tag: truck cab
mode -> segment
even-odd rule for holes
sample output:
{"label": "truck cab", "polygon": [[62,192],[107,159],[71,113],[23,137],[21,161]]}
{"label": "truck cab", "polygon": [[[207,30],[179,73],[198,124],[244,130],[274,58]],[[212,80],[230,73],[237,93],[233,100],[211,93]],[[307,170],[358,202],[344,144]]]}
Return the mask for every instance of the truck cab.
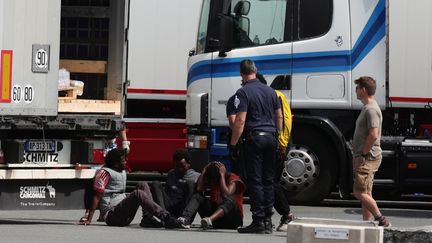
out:
{"label": "truck cab", "polygon": [[[393,90],[401,91],[398,96],[408,96],[413,94],[397,89],[412,80],[395,80],[394,72],[405,70],[408,65],[400,65],[396,68],[389,69],[388,64],[401,59],[399,53],[389,56],[395,48],[387,40],[393,36],[401,36],[400,30],[387,24],[397,20],[405,10],[401,2],[395,3],[383,0],[366,1],[352,1],[272,0],[268,1],[252,0],[247,1],[235,0],[216,1],[204,0],[202,8],[195,52],[189,57],[188,88],[186,107],[186,122],[188,129],[187,143],[198,164],[210,160],[222,160],[229,166],[226,147],[228,122],[225,113],[226,102],[240,87],[239,62],[244,59],[252,59],[256,64],[259,73],[263,74],[269,84],[277,81],[279,90],[289,99],[293,115],[292,147],[286,156],[285,167],[280,182],[290,195],[292,201],[307,203],[319,202],[333,190],[339,190],[341,195],[348,196],[351,190],[351,142],[356,120],[362,105],[355,95],[354,80],[361,76],[371,76],[378,82],[375,97],[384,114],[383,137],[398,149],[406,138],[417,138],[421,135],[416,132],[419,124],[430,124],[430,119],[423,119],[431,110],[412,105],[395,107],[392,101]],[[401,186],[399,178],[404,174],[380,175],[376,181],[399,190]],[[392,128],[394,118],[411,127],[410,132],[395,132]],[[383,163],[393,168],[399,168],[399,162],[392,157],[386,157]],[[428,78],[415,80],[423,87]],[[413,115],[409,108],[418,108]],[[389,15],[389,6],[395,13]],[[401,152],[393,150],[391,154],[395,155]]]}

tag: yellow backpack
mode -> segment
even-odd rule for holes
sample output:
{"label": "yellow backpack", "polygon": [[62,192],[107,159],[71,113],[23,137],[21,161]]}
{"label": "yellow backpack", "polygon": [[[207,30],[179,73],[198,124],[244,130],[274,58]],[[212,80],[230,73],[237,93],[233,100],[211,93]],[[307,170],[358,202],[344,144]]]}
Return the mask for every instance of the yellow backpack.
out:
{"label": "yellow backpack", "polygon": [[283,93],[277,90],[275,90],[276,93],[281,105],[282,115],[283,113],[283,119],[282,130],[279,134],[278,139],[278,146],[283,149],[287,148],[289,140],[291,134],[292,124],[292,115],[288,100],[287,99]]}

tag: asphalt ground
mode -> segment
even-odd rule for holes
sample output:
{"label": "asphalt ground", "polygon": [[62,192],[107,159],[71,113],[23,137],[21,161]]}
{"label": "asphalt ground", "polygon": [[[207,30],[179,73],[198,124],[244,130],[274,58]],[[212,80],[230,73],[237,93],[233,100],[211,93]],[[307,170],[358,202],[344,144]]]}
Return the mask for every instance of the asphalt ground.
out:
{"label": "asphalt ground", "polygon": [[[27,243],[34,242],[48,243],[89,242],[191,242],[234,242],[239,243],[244,242],[249,243],[260,242],[286,242],[286,232],[275,232],[270,235],[240,234],[233,230],[202,230],[199,226],[200,217],[196,217],[192,228],[188,230],[180,229],[173,230],[141,228],[139,225],[141,214],[140,210],[131,225],[126,227],[110,227],[101,222],[95,222],[88,226],[77,225],[78,220],[83,214],[83,210],[44,210],[40,211],[0,211],[0,242],[23,242]],[[432,227],[432,211],[425,209],[417,209],[401,207],[392,207],[390,208],[381,208],[383,213],[392,221],[393,229],[406,228],[413,230],[428,228]],[[348,207],[335,205],[326,206],[322,205],[316,206],[292,206],[293,213],[298,217],[326,218],[352,220],[361,220],[361,211],[359,207],[353,206]],[[245,226],[251,222],[251,215],[249,211],[249,205],[245,205],[245,216],[244,220]],[[279,216],[275,214],[272,219],[274,223],[279,223]]]}

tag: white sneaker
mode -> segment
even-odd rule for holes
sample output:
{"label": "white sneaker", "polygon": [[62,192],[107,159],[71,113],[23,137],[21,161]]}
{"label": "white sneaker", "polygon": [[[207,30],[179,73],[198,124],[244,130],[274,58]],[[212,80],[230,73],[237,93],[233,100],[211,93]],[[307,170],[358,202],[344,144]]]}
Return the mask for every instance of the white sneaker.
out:
{"label": "white sneaker", "polygon": [[180,217],[177,219],[180,223],[180,227],[184,229],[190,229],[191,225],[190,226],[189,220],[188,220],[184,217]]}
{"label": "white sneaker", "polygon": [[206,217],[204,218],[202,218],[201,221],[201,227],[205,230],[211,228],[212,228],[212,223],[210,219],[211,218]]}

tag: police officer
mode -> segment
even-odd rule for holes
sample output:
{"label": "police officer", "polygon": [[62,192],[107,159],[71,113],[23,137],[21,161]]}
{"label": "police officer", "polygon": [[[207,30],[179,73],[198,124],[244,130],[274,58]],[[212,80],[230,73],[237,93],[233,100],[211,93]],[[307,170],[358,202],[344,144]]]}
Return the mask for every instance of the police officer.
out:
{"label": "police officer", "polygon": [[244,154],[246,166],[247,186],[251,202],[252,222],[249,226],[237,229],[239,233],[272,233],[272,224],[271,219],[274,200],[274,190],[273,186],[275,170],[275,165],[277,145],[277,132],[282,129],[282,114],[279,101],[274,90],[266,85],[262,84],[256,77],[257,70],[253,60],[243,60],[240,64],[240,72],[244,86],[237,91],[234,97],[234,105],[236,108],[236,117],[232,129],[232,136],[228,147],[230,152],[234,151],[235,146],[242,135],[246,140],[244,147]]}

